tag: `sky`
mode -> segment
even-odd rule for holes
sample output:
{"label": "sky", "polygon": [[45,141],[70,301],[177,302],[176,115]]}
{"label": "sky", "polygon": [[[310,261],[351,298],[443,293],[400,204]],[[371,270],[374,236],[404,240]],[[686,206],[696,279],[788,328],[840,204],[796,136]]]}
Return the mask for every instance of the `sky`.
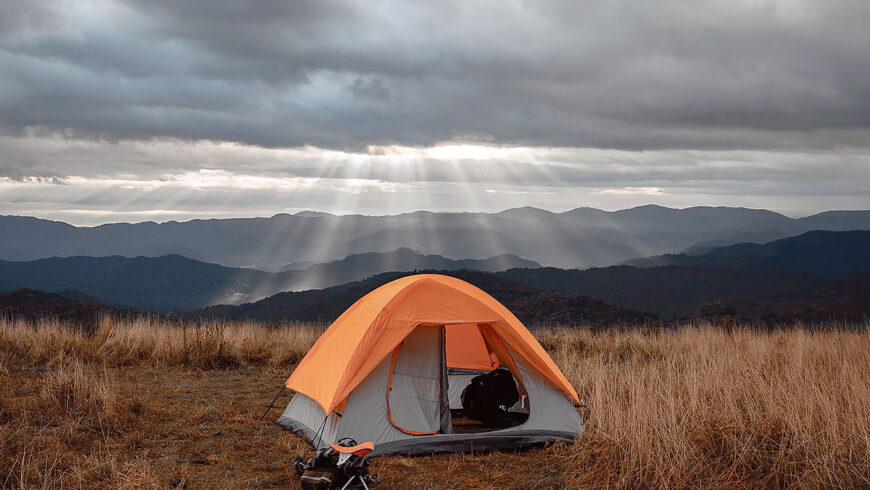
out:
{"label": "sky", "polygon": [[394,1],[164,0],[0,0],[0,214],[28,215],[79,223],[257,216],[311,209],[336,213],[391,214],[412,211],[493,211],[528,205],[558,211],[584,206],[613,210],[651,203],[674,207],[704,205],[767,208],[797,217],[831,209],[870,209],[870,2],[859,0],[788,0]]}

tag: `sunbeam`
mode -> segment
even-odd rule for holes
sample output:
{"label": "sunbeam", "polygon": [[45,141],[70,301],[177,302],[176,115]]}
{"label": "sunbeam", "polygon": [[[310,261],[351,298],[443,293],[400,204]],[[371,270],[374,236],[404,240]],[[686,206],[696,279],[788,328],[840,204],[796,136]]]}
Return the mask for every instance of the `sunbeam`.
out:
{"label": "sunbeam", "polygon": [[[870,155],[845,148],[807,155],[795,153],[755,151],[653,151],[639,152],[582,148],[543,148],[473,144],[447,144],[428,147],[370,146],[359,151],[314,148],[265,148],[236,144],[208,142],[161,141],[149,144],[127,141],[110,146],[36,135],[24,140],[0,136],[0,142],[13,162],[36,151],[42,161],[59,162],[57,167],[33,166],[15,176],[0,176],[0,212],[66,220],[78,224],[97,224],[109,221],[182,220],[198,218],[261,216],[312,210],[343,214],[393,215],[424,209],[432,211],[498,211],[512,207],[531,206],[560,211],[582,206],[617,209],[649,203],[681,207],[704,204],[770,208],[793,215],[807,214],[825,208],[865,208],[870,194]],[[824,173],[815,169],[819,161],[826,161]],[[159,167],[148,162],[163,161]]]}

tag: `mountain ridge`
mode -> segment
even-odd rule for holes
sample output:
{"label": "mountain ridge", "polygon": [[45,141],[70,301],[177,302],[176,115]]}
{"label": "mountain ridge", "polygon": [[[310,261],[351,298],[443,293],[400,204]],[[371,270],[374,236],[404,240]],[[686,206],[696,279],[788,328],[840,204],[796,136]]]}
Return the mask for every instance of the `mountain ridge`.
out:
{"label": "mountain ridge", "polygon": [[351,255],[341,260],[325,264],[316,264],[301,270],[286,271],[277,273],[248,268],[233,268],[199,261],[176,254],[153,257],[144,256],[129,258],[121,256],[95,257],[57,257],[20,262],[0,261],[0,291],[29,288],[52,292],[73,289],[111,303],[158,311],[192,309],[220,303],[236,304],[269,296],[281,291],[303,289],[318,289],[366,278],[383,272],[437,267],[451,270],[479,268],[490,272],[520,266],[539,266],[535,263],[509,254],[480,260],[456,260],[434,255],[423,255],[408,249],[400,249],[392,252]]}
{"label": "mountain ridge", "polygon": [[26,288],[16,290],[0,292],[0,318],[15,321],[35,322],[48,320],[74,324],[87,329],[95,328],[97,321],[104,315],[134,317],[142,313],[134,309],[119,307],[82,294],[76,291],[65,291],[58,293],[54,293]]}
{"label": "mountain ridge", "polygon": [[835,232],[817,230],[763,244],[744,243],[715,248],[700,255],[676,254],[669,254],[625,261],[622,265],[641,267],[651,267],[669,265],[684,265],[730,267],[781,268],[821,275],[839,275],[853,273],[870,272],[870,230],[862,230]]}
{"label": "mountain ridge", "polygon": [[796,219],[768,210],[706,206],[678,209],[649,205],[615,211],[581,208],[556,213],[532,207],[514,208],[495,213],[440,213],[424,211],[383,216],[337,215],[313,211],[256,218],[200,219],[178,222],[109,223],[92,227],[77,227],[58,221],[41,220],[37,218],[0,216],[0,259],[22,261],[57,256],[157,256],[175,254],[230,267],[251,267],[274,272],[291,263],[325,262],[365,252],[387,252],[405,247],[429,254],[458,259],[480,259],[509,253],[545,265],[566,268],[602,267],[637,258],[746,241],[768,241],[819,229],[841,230],[870,228],[870,211],[830,211]]}
{"label": "mountain ridge", "polygon": [[425,270],[409,272],[388,272],[359,281],[321,290],[279,293],[259,301],[235,306],[218,305],[194,311],[179,313],[189,320],[206,319],[279,323],[298,322],[330,323],[361,297],[387,282],[416,273],[437,273],[459,278],[482,289],[504,305],[523,322],[528,324],[591,325],[599,327],[621,325],[636,325],[657,319],[655,314],[633,311],[598,299],[580,295],[539,289],[489,272],[464,270],[454,271]]}

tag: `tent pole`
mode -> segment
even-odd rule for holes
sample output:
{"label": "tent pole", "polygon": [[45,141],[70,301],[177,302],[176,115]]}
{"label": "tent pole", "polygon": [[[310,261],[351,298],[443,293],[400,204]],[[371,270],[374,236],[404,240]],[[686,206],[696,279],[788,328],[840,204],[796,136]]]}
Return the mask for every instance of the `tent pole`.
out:
{"label": "tent pole", "polygon": [[258,422],[263,420],[263,419],[271,409],[272,408],[279,397],[283,392],[286,388],[286,386],[282,384],[281,388],[275,396],[270,404],[266,410],[263,414],[258,420]]}
{"label": "tent pole", "polygon": [[451,414],[449,402],[449,380],[447,363],[446,358],[446,325],[440,326],[440,334],[439,338],[440,348],[439,402],[440,420],[440,432],[444,434],[448,434],[453,432]]}

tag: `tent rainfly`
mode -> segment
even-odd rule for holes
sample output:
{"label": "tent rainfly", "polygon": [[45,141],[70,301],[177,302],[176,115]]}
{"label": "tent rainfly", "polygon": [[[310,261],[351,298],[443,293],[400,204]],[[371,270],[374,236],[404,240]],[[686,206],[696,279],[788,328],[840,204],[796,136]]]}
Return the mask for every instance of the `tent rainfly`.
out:
{"label": "tent rainfly", "polygon": [[[374,441],[375,454],[420,454],[517,448],[561,440],[572,441],[586,429],[575,405],[581,403],[576,392],[535,338],[507,308],[477,287],[456,278],[434,274],[406,276],[379,287],[352,305],[323,333],[286,382],[286,387],[296,393],[277,422],[319,448],[347,437],[360,442]],[[520,422],[509,427],[487,428],[459,418],[460,394],[474,376],[500,367],[508,369],[516,380],[521,400],[509,410],[521,414]]]}

